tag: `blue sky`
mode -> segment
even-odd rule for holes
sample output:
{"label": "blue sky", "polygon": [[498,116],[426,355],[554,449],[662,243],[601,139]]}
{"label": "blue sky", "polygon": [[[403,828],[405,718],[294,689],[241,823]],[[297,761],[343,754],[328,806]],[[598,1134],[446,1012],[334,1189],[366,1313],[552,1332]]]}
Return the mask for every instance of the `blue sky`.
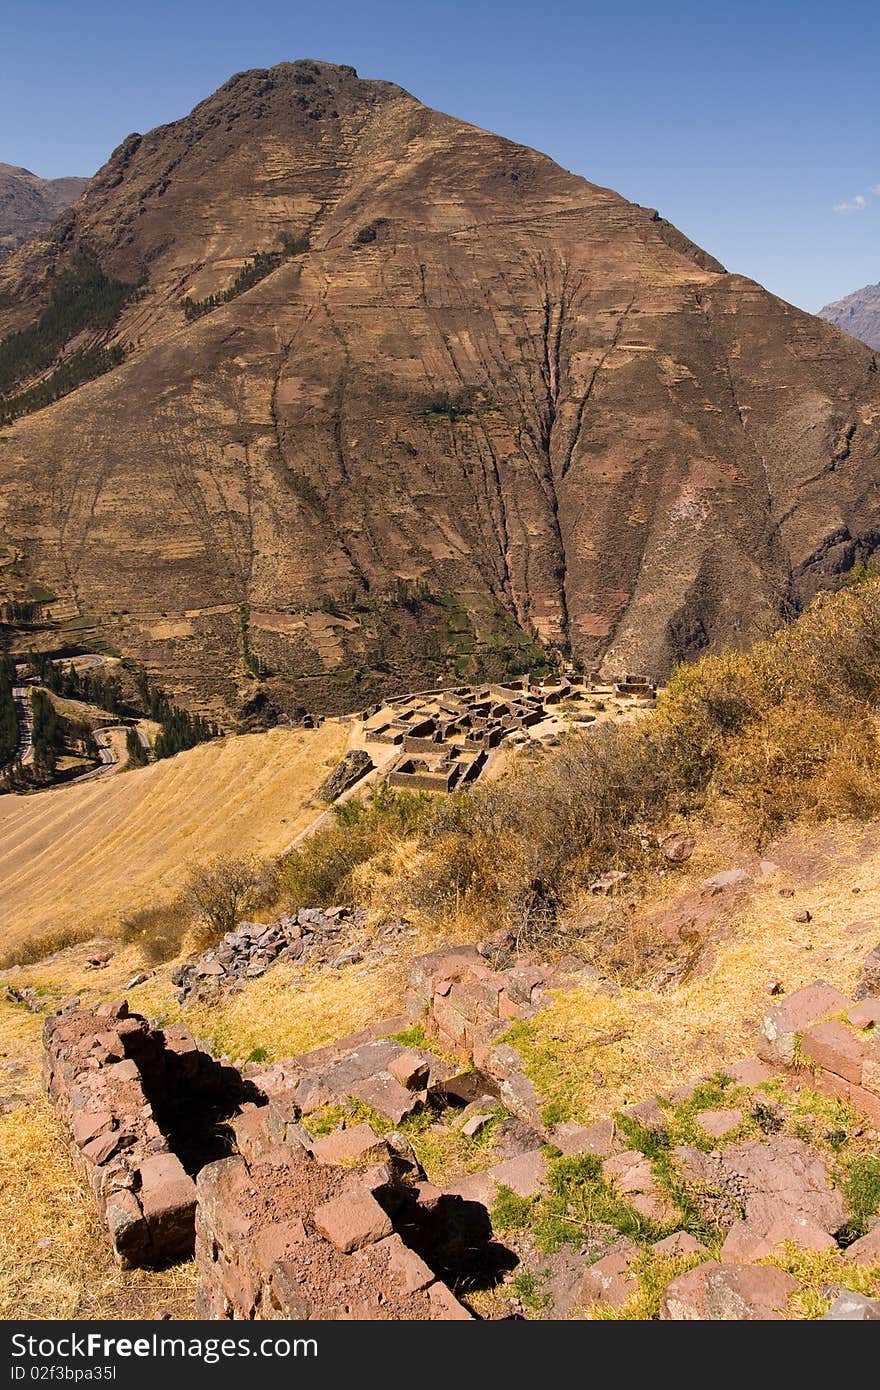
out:
{"label": "blue sky", "polygon": [[0,44],[0,160],[24,165],[45,176],[93,172],[127,133],[178,118],[235,71],[303,56],[353,64],[362,75],[395,80],[430,105],[545,151],[571,170],[655,208],[725,263],[808,310],[880,278],[880,5],[862,0],[769,0],[722,4],[712,0],[579,0],[447,0],[443,4],[394,0],[175,0],[121,0],[6,0]]}

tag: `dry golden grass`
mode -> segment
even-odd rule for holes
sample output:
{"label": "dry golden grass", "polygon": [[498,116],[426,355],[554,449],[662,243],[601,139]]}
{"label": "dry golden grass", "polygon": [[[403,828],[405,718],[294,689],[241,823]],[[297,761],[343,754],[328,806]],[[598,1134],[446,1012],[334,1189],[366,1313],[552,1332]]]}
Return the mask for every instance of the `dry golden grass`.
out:
{"label": "dry golden grass", "polygon": [[119,1270],[100,1229],[92,1200],[80,1182],[69,1159],[56,1118],[40,1086],[38,1055],[42,1018],[0,1002],[0,1056],[25,1061],[28,1070],[3,1077],[3,1089],[24,1095],[28,1103],[0,1118],[0,1318],[148,1318],[161,1313],[184,1317],[193,1316],[194,1268],[190,1262],[158,1273]]}
{"label": "dry golden grass", "polygon": [[346,726],[329,720],[318,730],[283,730],[219,740],[142,769],[111,778],[31,796],[0,796],[0,881],[3,885],[4,918],[0,954],[6,956],[20,944],[46,937],[50,944],[114,931],[122,914],[172,898],[180,889],[189,864],[226,851],[268,857],[279,853],[319,812],[304,805],[326,775],[325,760],[339,756],[345,746]]}
{"label": "dry golden grass", "polygon": [[[588,988],[559,994],[534,1021],[513,1027],[513,1036],[555,1117],[589,1121],[642,1098],[712,1072],[754,1052],[757,1022],[769,1003],[768,984],[779,980],[788,993],[819,977],[851,994],[866,955],[877,943],[880,910],[880,843],[865,847],[865,826],[854,825],[835,829],[837,863],[814,883],[798,890],[796,900],[778,895],[779,882],[797,882],[796,874],[774,876],[759,884],[729,932],[707,945],[692,977],[679,987],[661,994],[649,987],[623,988],[617,997]],[[813,915],[810,923],[795,923],[794,912],[806,908]],[[710,867],[705,859],[699,866],[700,875]]]}
{"label": "dry golden grass", "polygon": [[252,983],[240,994],[233,994],[217,1005],[198,1004],[182,1007],[175,1003],[166,979],[158,976],[127,994],[132,1008],[167,1021],[182,1019],[197,1037],[209,1042],[215,1052],[236,1059],[247,1058],[254,1049],[263,1048],[271,1059],[294,1055],[323,1045],[400,1010],[406,974],[399,965],[363,973],[356,966],[325,973],[316,972],[301,984],[291,985],[292,968],[282,964]]}

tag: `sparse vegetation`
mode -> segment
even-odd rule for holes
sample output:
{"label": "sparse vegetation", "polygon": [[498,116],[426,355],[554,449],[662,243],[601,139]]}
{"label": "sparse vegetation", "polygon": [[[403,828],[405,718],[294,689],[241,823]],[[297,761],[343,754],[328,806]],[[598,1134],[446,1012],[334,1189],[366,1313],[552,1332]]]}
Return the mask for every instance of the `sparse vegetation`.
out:
{"label": "sparse vegetation", "polygon": [[230,286],[201,300],[195,300],[188,296],[180,301],[187,319],[191,321],[208,313],[219,305],[229,302],[248,290],[265,278],[281,265],[285,260],[309,250],[309,237],[297,237],[282,230],[275,239],[281,244],[278,251],[258,252],[242,266]]}
{"label": "sparse vegetation", "polygon": [[216,857],[205,864],[192,869],[183,894],[203,926],[197,944],[201,947],[216,943],[227,932],[233,930],[241,915],[255,906],[261,879],[261,866],[255,858],[226,855]]}
{"label": "sparse vegetation", "polygon": [[125,351],[118,345],[108,348],[99,345],[78,349],[56,364],[47,377],[17,394],[14,387],[52,368],[65,344],[82,331],[105,333],[112,328],[126,302],[141,288],[106,276],[93,252],[79,249],[66,267],[47,276],[48,303],[34,325],[7,336],[0,344],[0,423],[8,422],[22,414],[41,408],[121,362]]}
{"label": "sparse vegetation", "polygon": [[454,393],[446,391],[439,392],[429,397],[422,412],[426,419],[447,419],[452,425],[469,417],[474,412],[476,401],[476,394],[472,388],[464,388]]}
{"label": "sparse vegetation", "polygon": [[51,928],[31,937],[24,941],[17,942],[0,953],[0,970],[5,970],[11,967],[30,965],[41,961],[54,954],[91,938],[93,934],[90,926],[71,923]]}
{"label": "sparse vegetation", "polygon": [[492,1213],[493,1226],[501,1232],[531,1229],[539,1252],[550,1255],[567,1245],[581,1245],[590,1233],[602,1228],[611,1229],[611,1239],[621,1234],[636,1238],[655,1238],[662,1231],[632,1208],[602,1177],[600,1160],[590,1155],[571,1158],[556,1158],[549,1164],[549,1192],[540,1198],[524,1199],[503,1186],[499,1187]]}
{"label": "sparse vegetation", "polygon": [[153,905],[130,913],[123,917],[120,926],[120,936],[123,943],[137,946],[148,964],[155,966],[173,958],[179,953],[183,938],[192,925],[193,915],[191,903],[182,895],[170,903]]}
{"label": "sparse vegetation", "polygon": [[280,870],[279,890],[283,897],[296,904],[330,905],[351,895],[353,871],[360,865],[395,850],[401,843],[415,836],[428,815],[431,799],[428,795],[394,790],[381,786],[365,803],[355,798],[334,808],[331,823],[312,834],[284,860]]}

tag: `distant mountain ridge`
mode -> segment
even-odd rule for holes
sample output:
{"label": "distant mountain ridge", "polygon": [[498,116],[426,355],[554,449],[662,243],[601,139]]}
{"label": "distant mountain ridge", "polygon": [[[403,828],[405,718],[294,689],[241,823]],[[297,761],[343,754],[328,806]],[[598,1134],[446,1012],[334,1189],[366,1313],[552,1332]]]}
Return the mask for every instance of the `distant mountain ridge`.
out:
{"label": "distant mountain ridge", "polygon": [[0,162],[0,258],[35,236],[47,230],[58,215],[77,200],[90,181],[86,178],[72,176],[53,179],[44,179],[24,168]]}
{"label": "distant mountain ridge", "polygon": [[819,310],[819,316],[876,349],[880,349],[880,283],[866,286],[839,300],[830,303]]}

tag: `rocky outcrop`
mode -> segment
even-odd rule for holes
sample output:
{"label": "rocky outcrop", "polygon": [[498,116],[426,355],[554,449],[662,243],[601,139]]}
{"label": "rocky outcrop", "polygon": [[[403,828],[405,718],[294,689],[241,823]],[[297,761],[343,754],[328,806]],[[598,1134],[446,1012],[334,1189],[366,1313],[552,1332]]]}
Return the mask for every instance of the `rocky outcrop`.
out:
{"label": "rocky outcrop", "polygon": [[307,1136],[286,1145],[271,1144],[269,1115],[259,1110],[253,1116],[257,1123],[240,1136],[241,1154],[203,1169],[199,1176],[196,1257],[198,1276],[197,1313],[211,1319],[446,1320],[472,1317],[420,1255],[405,1243],[393,1224],[408,1195],[401,1176],[410,1165],[374,1135],[361,1154],[309,1150]]}
{"label": "rocky outcrop", "polygon": [[233,931],[226,933],[217,947],[208,949],[173,969],[171,976],[180,1003],[196,998],[210,1001],[224,990],[243,987],[247,980],[258,978],[280,961],[305,966],[325,966],[336,970],[360,962],[366,968],[387,958],[395,948],[395,942],[411,928],[405,920],[390,917],[370,927],[364,910],[343,905],[324,908],[302,908],[271,923],[241,922]]}
{"label": "rocky outcrop", "polygon": [[354,749],[344,754],[337,766],[321,786],[317,793],[320,799],[329,803],[336,801],[343,793],[352,787],[366,775],[374,766],[370,755],[361,749]]}
{"label": "rocky outcrop", "polygon": [[[108,275],[132,285],[147,274],[150,293],[132,300],[102,341],[128,351],[125,364],[6,430],[0,466],[4,543],[19,555],[10,598],[47,588],[86,615],[106,642],[147,665],[183,700],[236,712],[258,692],[278,711],[361,709],[381,693],[536,656],[533,640],[570,649],[583,664],[658,674],[677,660],[764,629],[875,552],[880,531],[880,378],[870,349],[722,267],[653,212],[562,170],[546,157],[426,108],[401,89],[328,64],[300,62],[239,74],[182,120],[122,142],[50,243],[20,250],[0,268],[0,338],[32,321],[44,302],[48,271],[78,247],[92,245]],[[225,294],[254,253],[277,250],[280,232],[301,247],[245,292],[190,320],[182,303]]]}

